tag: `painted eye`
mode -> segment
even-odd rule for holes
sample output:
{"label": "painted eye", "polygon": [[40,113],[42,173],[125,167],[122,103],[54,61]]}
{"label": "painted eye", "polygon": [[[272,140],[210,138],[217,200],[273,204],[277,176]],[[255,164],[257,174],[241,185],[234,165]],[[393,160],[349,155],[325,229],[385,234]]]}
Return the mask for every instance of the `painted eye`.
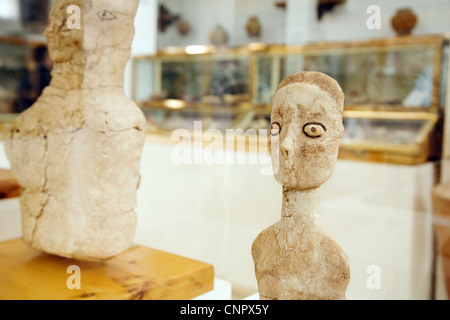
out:
{"label": "painted eye", "polygon": [[325,132],[326,131],[326,127],[323,124],[319,123],[315,123],[309,122],[311,123],[306,123],[303,127],[303,131],[305,135],[311,138],[318,138],[322,136]]}
{"label": "painted eye", "polygon": [[273,122],[271,126],[271,130],[270,132],[272,136],[278,136],[281,130],[281,125],[277,122]]}
{"label": "painted eye", "polygon": [[97,15],[100,19],[105,20],[112,20],[116,19],[116,16],[111,12],[107,10],[102,10],[98,12],[97,11]]}

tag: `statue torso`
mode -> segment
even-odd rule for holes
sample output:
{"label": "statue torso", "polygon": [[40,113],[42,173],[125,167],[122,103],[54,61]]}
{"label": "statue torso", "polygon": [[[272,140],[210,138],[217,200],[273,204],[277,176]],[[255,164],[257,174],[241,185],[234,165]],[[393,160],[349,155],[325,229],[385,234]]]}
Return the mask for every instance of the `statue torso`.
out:
{"label": "statue torso", "polygon": [[304,224],[296,222],[294,217],[284,218],[261,233],[253,243],[252,252],[256,267],[256,274],[261,299],[345,299],[345,291],[349,283],[350,275],[347,257],[343,250],[322,225],[317,215]]}

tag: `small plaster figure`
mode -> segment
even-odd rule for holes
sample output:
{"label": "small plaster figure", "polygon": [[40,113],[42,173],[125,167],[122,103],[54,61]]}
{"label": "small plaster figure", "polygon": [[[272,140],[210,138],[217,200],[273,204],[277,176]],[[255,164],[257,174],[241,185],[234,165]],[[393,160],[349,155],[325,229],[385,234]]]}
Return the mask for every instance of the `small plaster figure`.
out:
{"label": "small plaster figure", "polygon": [[319,214],[319,187],[328,180],[334,169],[337,158],[340,139],[344,132],[342,120],[344,95],[338,83],[327,75],[317,72],[300,72],[290,76],[281,82],[273,97],[273,105],[271,117],[271,130],[272,140],[271,155],[275,179],[283,186],[283,199],[280,220],[276,223],[260,233],[253,243],[252,250],[260,298],[268,300],[346,299],[345,294],[350,278],[349,266],[346,254],[322,223]]}

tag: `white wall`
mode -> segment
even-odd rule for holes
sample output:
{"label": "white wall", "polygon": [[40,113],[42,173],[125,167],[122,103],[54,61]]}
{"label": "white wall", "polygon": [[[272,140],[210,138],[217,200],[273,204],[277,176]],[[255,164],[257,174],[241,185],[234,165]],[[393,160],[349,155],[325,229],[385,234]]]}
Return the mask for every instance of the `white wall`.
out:
{"label": "white wall", "polygon": [[[184,37],[179,34],[175,26],[168,27],[165,32],[159,34],[159,48],[163,48],[169,46],[183,46],[199,44],[206,45],[210,45],[210,35],[212,30],[218,25],[222,25],[227,32],[229,37],[229,46],[236,46],[245,45],[251,42],[284,43],[285,11],[276,7],[274,1],[269,0],[163,0],[160,2],[165,5],[171,13],[178,14],[191,25],[191,32]],[[262,26],[262,32],[260,37],[256,38],[250,38],[247,34],[245,27],[250,16],[257,16]]]}
{"label": "white wall", "polygon": [[162,48],[170,46],[205,45],[210,44],[209,35],[212,29],[217,25],[222,25],[229,35],[233,29],[233,23],[234,1],[208,0],[190,0],[186,1],[174,0],[163,0],[159,2],[164,5],[173,15],[180,15],[182,19],[189,23],[191,27],[189,35],[181,36],[178,32],[175,24],[168,26],[164,32],[159,32],[158,47]]}
{"label": "white wall", "polygon": [[[446,0],[349,0],[344,4],[335,7],[333,11],[325,14],[319,22],[317,18],[316,0],[287,0],[287,10],[276,8],[274,0],[160,0],[175,14],[180,14],[192,25],[192,33],[185,37],[180,36],[175,27],[169,27],[166,32],[160,35],[159,41],[159,47],[174,46],[186,46],[192,44],[210,44],[209,35],[215,24],[222,24],[228,32],[230,39],[230,46],[245,45],[250,42],[282,43],[291,44],[302,44],[319,41],[342,41],[395,36],[391,25],[391,18],[399,8],[411,8],[417,15],[419,20],[413,33],[417,35],[430,34],[439,34],[450,30],[450,1]],[[367,7],[371,5],[379,5],[381,12],[381,30],[371,30],[367,28],[366,21],[370,14],[366,13]],[[260,38],[251,39],[246,34],[245,25],[250,15],[256,15],[262,24],[263,32]]]}
{"label": "white wall", "polygon": [[[273,0],[235,0],[234,25],[234,30],[231,45],[245,45],[252,42],[278,43],[282,44],[284,42],[285,32],[285,26],[286,14],[285,10],[275,7]],[[260,22],[261,28],[261,33],[260,37],[249,37],[246,31],[246,25],[250,16],[256,16]]]}
{"label": "white wall", "polygon": [[310,42],[312,33],[311,31],[316,19],[316,1],[310,0],[301,1],[297,0],[287,0],[287,7],[285,27],[285,44],[302,44]]}
{"label": "white wall", "polygon": [[[346,3],[335,7],[333,11],[325,14],[320,21],[316,18],[315,0],[288,0],[288,15],[292,18],[287,20],[286,30],[288,34],[300,29],[304,36],[298,37],[287,37],[287,44],[300,44],[319,41],[343,41],[396,36],[391,26],[391,19],[399,8],[411,8],[419,18],[413,33],[414,35],[435,34],[440,34],[450,30],[450,1],[446,0],[398,0],[394,1],[390,0],[347,0]],[[365,12],[370,5],[377,5],[380,7],[381,19],[381,29],[369,30],[366,25],[367,18],[371,15]],[[293,20],[292,16],[297,17]]]}

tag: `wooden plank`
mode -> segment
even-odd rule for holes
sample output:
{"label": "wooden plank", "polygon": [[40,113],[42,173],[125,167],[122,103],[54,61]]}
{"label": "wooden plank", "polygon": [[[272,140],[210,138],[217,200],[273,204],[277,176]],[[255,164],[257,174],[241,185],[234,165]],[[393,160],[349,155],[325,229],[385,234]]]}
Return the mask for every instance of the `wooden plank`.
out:
{"label": "wooden plank", "polygon": [[[74,300],[79,299],[102,300],[181,300],[190,299],[207,292],[213,289],[214,273],[213,266],[209,264],[139,245],[133,247],[113,259],[103,262],[84,262],[39,252],[29,248],[19,239],[0,242],[0,299],[7,300]],[[67,284],[73,284],[75,275],[68,267],[74,265],[79,267],[80,282],[80,289],[70,289]]]}

